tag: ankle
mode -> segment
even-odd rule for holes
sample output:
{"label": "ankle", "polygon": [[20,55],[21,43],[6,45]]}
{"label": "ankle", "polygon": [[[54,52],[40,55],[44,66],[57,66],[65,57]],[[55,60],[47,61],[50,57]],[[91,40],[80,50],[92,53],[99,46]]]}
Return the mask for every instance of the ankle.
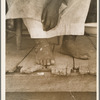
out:
{"label": "ankle", "polygon": [[68,36],[64,36],[63,41],[68,41],[66,40],[70,41],[68,40],[72,41],[75,41],[77,36],[75,35],[70,35]]}
{"label": "ankle", "polygon": [[39,51],[40,51],[44,48],[50,48],[50,46],[47,40],[45,39],[36,39],[34,40],[35,44],[35,48],[34,49],[36,53]]}

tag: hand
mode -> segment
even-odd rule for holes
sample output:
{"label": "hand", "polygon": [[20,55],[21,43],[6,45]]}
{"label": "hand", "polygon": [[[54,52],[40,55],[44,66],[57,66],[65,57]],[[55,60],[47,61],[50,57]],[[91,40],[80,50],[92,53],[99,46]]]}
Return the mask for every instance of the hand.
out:
{"label": "hand", "polygon": [[43,10],[41,18],[41,21],[43,25],[43,29],[44,31],[48,31],[56,26],[58,22],[59,14],[59,8],[57,4],[58,3],[52,2],[50,2]]}

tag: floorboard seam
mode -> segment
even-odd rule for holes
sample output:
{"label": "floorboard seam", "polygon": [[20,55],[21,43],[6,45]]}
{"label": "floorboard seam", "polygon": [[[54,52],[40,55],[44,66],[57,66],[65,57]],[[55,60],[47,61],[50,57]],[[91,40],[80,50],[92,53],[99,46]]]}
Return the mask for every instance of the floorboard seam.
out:
{"label": "floorboard seam", "polygon": [[33,46],[30,50],[24,57],[17,65],[17,66],[28,56],[33,49],[34,48]]}

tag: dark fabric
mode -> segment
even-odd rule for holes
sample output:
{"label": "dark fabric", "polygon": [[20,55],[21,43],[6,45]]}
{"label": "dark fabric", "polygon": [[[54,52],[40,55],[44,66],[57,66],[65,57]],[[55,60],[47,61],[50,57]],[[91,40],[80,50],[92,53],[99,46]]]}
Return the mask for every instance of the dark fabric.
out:
{"label": "dark fabric", "polygon": [[97,0],[91,0],[90,8],[89,11],[86,22],[97,22]]}

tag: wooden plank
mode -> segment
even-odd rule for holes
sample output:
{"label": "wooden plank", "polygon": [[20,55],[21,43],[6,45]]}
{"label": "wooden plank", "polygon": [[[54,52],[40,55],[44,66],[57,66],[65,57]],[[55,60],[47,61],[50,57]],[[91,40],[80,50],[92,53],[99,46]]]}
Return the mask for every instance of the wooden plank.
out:
{"label": "wooden plank", "polygon": [[20,73],[8,74],[6,76],[6,92],[96,92],[96,77],[91,75],[83,75],[85,76],[77,75],[65,77],[65,76],[52,75],[51,73],[47,72],[42,72],[42,74],[39,73],[41,72],[36,72],[33,74],[18,74]]}
{"label": "wooden plank", "polygon": [[7,41],[12,38],[15,37],[15,32],[7,30],[6,31],[6,41]]}
{"label": "wooden plank", "polygon": [[74,67],[77,69],[79,69],[79,72],[82,74],[88,74],[88,73],[96,75],[96,51],[93,45],[89,39],[85,36],[79,36],[76,41],[78,46],[80,47],[80,51],[82,48],[86,54],[87,52],[90,56],[89,60],[83,60],[74,58],[74,65],[75,63]]}
{"label": "wooden plank", "polygon": [[34,72],[43,68],[43,66],[41,65],[37,65],[35,59],[35,55],[34,48],[33,48],[26,58],[17,66],[20,67],[21,67],[20,72],[23,73],[30,73]]}
{"label": "wooden plank", "polygon": [[22,45],[22,49],[21,50],[17,50],[16,47],[15,37],[13,38],[11,38],[11,39],[7,41],[6,48],[6,72],[14,72],[16,70],[17,66],[25,56],[29,53],[32,48],[34,44],[33,45],[33,40],[32,40],[28,37],[23,37]]}
{"label": "wooden plank", "polygon": [[86,93],[82,92],[81,93],[77,92],[73,93],[74,92],[51,92],[53,93],[49,92],[45,92],[33,93],[35,92],[28,93],[24,92],[26,93],[20,93],[22,92],[18,93],[6,93],[6,100],[96,100],[96,93],[94,92],[84,92]]}

